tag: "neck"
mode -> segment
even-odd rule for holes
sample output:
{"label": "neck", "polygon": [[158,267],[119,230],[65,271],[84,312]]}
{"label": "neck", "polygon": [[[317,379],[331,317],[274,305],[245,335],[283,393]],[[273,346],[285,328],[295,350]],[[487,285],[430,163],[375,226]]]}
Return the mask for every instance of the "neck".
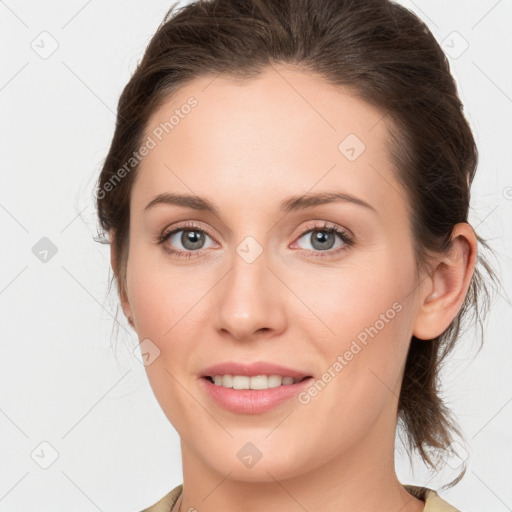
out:
{"label": "neck", "polygon": [[[358,446],[305,471],[298,463],[294,473],[293,464],[283,464],[278,467],[272,465],[264,457],[247,472],[238,474],[239,466],[234,463],[224,464],[220,472],[207,463],[201,455],[191,449],[182,441],[181,445],[183,462],[183,494],[177,505],[183,511],[217,512],[242,509],[246,512],[256,512],[264,510],[279,510],[283,512],[295,512],[299,509],[344,512],[369,512],[374,510],[409,512],[421,512],[426,504],[407,492],[397,478],[394,466],[394,417],[378,419],[370,433],[352,446]],[[383,434],[381,422],[388,423],[387,436]],[[385,446],[382,441],[387,438],[392,439],[390,446]]]}

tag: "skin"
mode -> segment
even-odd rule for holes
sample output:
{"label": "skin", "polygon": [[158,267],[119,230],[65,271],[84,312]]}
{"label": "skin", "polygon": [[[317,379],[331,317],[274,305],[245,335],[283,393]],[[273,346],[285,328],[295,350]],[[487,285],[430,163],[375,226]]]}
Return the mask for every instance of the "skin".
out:
{"label": "skin", "polygon": [[[415,512],[423,510],[424,502],[407,493],[397,478],[394,466],[394,445],[398,397],[411,335],[428,341],[444,331],[460,309],[474,271],[477,238],[469,224],[457,224],[453,231],[453,252],[435,259],[430,274],[417,275],[406,195],[395,178],[386,150],[387,120],[379,111],[340,88],[326,84],[317,76],[275,64],[257,78],[240,84],[227,77],[202,77],[183,87],[151,117],[146,133],[165,121],[193,95],[199,103],[141,162],[131,196],[129,254],[122,307],[141,341],[149,338],[161,353],[145,370],[156,397],[181,439],[184,491],[180,510],[253,512],[265,510],[386,511]],[[204,367],[227,360],[275,362],[320,378],[365,328],[371,326],[398,301],[401,309],[307,405],[292,399],[267,412],[255,415],[236,414],[217,406],[203,391],[197,376]],[[199,229],[207,230],[203,246],[190,259],[169,255],[155,240],[165,229],[193,220]],[[376,211],[348,202],[337,202],[283,214],[278,204],[293,194],[342,191],[368,202]],[[325,222],[350,232],[355,243],[336,253],[345,244],[336,236],[328,258],[314,258],[323,248],[301,233]],[[144,207],[160,192],[194,194],[208,199],[218,208],[219,215],[175,205],[157,205],[145,212]],[[349,161],[337,148],[348,134],[356,134],[367,148],[355,161]],[[249,264],[235,250],[250,235],[261,246],[262,254]],[[247,442],[253,443],[263,455],[253,467],[245,467],[236,454]],[[185,252],[180,232],[165,244]]]}

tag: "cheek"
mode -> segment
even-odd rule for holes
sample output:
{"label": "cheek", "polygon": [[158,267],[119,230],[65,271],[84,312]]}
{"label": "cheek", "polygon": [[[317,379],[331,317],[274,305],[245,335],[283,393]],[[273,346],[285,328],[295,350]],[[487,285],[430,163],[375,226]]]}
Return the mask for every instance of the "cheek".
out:
{"label": "cheek", "polygon": [[411,300],[408,296],[414,285],[414,276],[412,266],[405,260],[398,261],[389,253],[354,263],[341,264],[339,268],[331,267],[314,266],[302,272],[287,271],[285,281],[294,283],[294,292],[302,301],[293,307],[304,311],[302,318],[311,318],[317,333],[310,339],[314,340],[320,336],[325,340],[330,338],[333,342],[353,339],[358,337],[364,341],[365,335],[369,336],[367,329],[374,333],[376,328],[385,338],[388,334],[404,333],[403,324],[410,321],[409,315],[402,314],[407,302]]}
{"label": "cheek", "polygon": [[321,355],[325,366],[318,371],[329,373],[322,380],[328,381],[331,374],[335,375],[321,393],[331,406],[326,409],[342,411],[360,411],[359,418],[364,421],[365,412],[377,411],[390,391],[400,385],[400,375],[407,353],[413,320],[413,309],[409,293],[414,285],[414,273],[412,261],[404,257],[399,261],[390,254],[356,266],[337,270],[331,269],[330,279],[325,279],[326,269],[319,267],[318,273],[310,272],[301,278],[299,294],[306,298],[313,313],[307,315],[313,319],[312,323],[296,325],[299,330],[308,329],[307,338],[315,344],[315,351]]}
{"label": "cheek", "polygon": [[195,402],[184,388],[188,388],[182,372],[195,352],[193,347],[199,338],[191,329],[200,324],[195,316],[198,310],[192,306],[199,301],[198,292],[194,293],[193,283],[176,272],[172,275],[151,262],[141,251],[134,250],[130,255],[127,271],[127,285],[132,313],[136,321],[137,335],[142,344],[147,338],[152,342],[145,347],[150,347],[152,360],[149,364],[145,364],[145,370],[154,395],[171,424],[180,432],[185,431],[190,421],[189,414],[201,415],[201,411],[195,408]]}
{"label": "cheek", "polygon": [[140,341],[148,339],[156,346],[158,355],[151,364],[146,366],[146,371],[155,395],[160,401],[171,396],[177,398],[180,393],[180,386],[171,376],[183,373],[183,369],[191,367],[196,349],[201,340],[200,331],[205,327],[204,318],[204,296],[211,286],[206,276],[190,268],[186,269],[166,264],[164,257],[156,255],[156,250],[151,250],[136,246],[131,250],[127,270],[127,288],[132,314],[136,321],[137,334]]}
{"label": "cheek", "polygon": [[150,338],[158,345],[160,345],[160,339],[172,326],[172,320],[176,304],[176,297],[170,293],[165,293],[163,282],[154,281],[151,276],[144,272],[144,277],[132,279],[127,278],[129,298],[133,316],[136,320],[137,330],[140,339]]}
{"label": "cheek", "polygon": [[193,305],[199,301],[202,292],[204,295],[204,286],[200,290],[199,283],[193,273],[189,271],[184,272],[165,263],[165,256],[156,253],[164,249],[146,250],[142,247],[134,247],[130,254],[127,270],[127,289],[132,313],[136,320],[138,334],[141,339],[150,337],[158,346],[166,339],[170,338],[175,325],[179,322],[194,314]]}

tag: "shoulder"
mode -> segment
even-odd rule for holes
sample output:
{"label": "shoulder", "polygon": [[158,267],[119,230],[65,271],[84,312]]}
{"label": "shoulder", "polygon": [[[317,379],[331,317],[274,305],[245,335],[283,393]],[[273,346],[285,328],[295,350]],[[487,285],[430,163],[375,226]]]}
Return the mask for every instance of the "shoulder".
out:
{"label": "shoulder", "polygon": [[[454,507],[440,497],[434,489],[405,484],[404,486],[406,490],[414,496],[419,498],[425,501],[425,507],[423,512],[461,512],[460,510]],[[183,489],[183,484],[180,484],[158,501],[149,507],[140,512],[170,512],[181,494]]]}
{"label": "shoulder", "polygon": [[175,504],[181,494],[183,488],[183,484],[180,484],[172,490],[157,502],[145,509],[140,512],[170,512],[172,508]]}
{"label": "shoulder", "polygon": [[460,510],[454,507],[440,497],[436,491],[429,488],[411,485],[404,485],[405,489],[412,495],[425,501],[425,506],[423,512],[461,512]]}

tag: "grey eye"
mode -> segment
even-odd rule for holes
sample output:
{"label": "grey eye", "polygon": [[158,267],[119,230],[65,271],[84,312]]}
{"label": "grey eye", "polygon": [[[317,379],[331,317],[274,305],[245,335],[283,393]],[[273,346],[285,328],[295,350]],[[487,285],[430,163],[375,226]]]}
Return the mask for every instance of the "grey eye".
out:
{"label": "grey eye", "polygon": [[[176,231],[169,237],[169,241],[172,246],[177,247],[178,250],[182,250],[182,248],[185,250],[192,251],[203,249],[205,244],[206,238],[210,238],[207,234],[200,230],[196,229],[192,229],[181,229]],[[179,247],[180,243],[182,247]]]}
{"label": "grey eye", "polygon": [[304,247],[307,249],[311,249],[315,251],[326,251],[335,248],[336,239],[337,237],[341,243],[336,248],[342,246],[345,242],[341,236],[335,231],[327,229],[321,229],[317,228],[308,231],[301,236],[299,240],[304,239],[308,240],[311,247]]}

